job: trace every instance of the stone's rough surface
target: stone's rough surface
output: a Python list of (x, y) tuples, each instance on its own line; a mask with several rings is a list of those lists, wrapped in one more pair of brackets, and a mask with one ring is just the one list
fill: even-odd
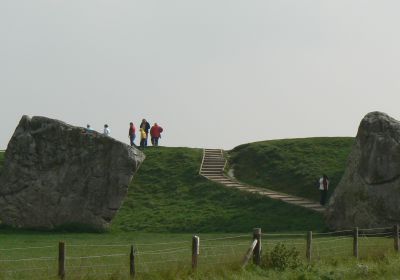
[(343, 176), (330, 201), (327, 213), (327, 218), (329, 226), (334, 229), (352, 228), (356, 226), (365, 228), (372, 227), (390, 226), (400, 222), (400, 122), (381, 112), (373, 112), (366, 115), (361, 122), (353, 149), (349, 157), (347, 168)]
[(51, 229), (66, 226), (80, 226), (100, 230), (105, 229), (116, 213), (126, 195), (128, 187), (135, 173), (144, 159), (144, 155), (138, 150), (107, 136), (94, 132), (88, 133), (82, 128), (72, 126), (60, 121), (42, 117), (29, 117), (23, 116), (6, 149), (5, 161), (0, 177), (0, 219), (2, 223), (16, 227)]

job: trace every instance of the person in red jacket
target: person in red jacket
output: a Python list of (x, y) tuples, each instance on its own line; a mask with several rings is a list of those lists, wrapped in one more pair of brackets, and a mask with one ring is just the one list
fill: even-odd
[(135, 146), (134, 141), (136, 136), (135, 132), (136, 130), (134, 125), (131, 121), (130, 124), (128, 135), (130, 139), (130, 144), (131, 146)]
[(151, 142), (153, 146), (158, 146), (158, 141), (160, 137), (161, 139), (161, 133), (163, 132), (163, 128), (157, 125), (159, 124), (155, 123), (154, 124), (151, 128), (150, 131), (151, 138)]

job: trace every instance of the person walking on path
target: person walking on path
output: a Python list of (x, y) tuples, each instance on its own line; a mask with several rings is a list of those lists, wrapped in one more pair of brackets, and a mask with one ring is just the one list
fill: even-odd
[(147, 135), (144, 129), (142, 128), (140, 128), (140, 134), (141, 138), (140, 143), (140, 147), (145, 148), (146, 146), (147, 139)]
[(128, 135), (130, 139), (130, 144), (131, 146), (135, 146), (134, 142), (136, 135), (135, 133), (136, 131), (134, 124), (131, 121), (130, 124)]
[(329, 185), (329, 181), (327, 175), (324, 174), (320, 179), (319, 182), (319, 188), (321, 196), (320, 200), (320, 204), (323, 206), (324, 206), (326, 202)]
[(107, 124), (105, 124), (104, 127), (103, 134), (107, 136), (110, 136), (110, 130)]
[(154, 124), (151, 128), (150, 131), (151, 138), (151, 142), (153, 146), (158, 146), (158, 141), (160, 137), (161, 139), (161, 133), (163, 132), (163, 128), (157, 125), (159, 124), (155, 123)]
[[(143, 129), (146, 134), (146, 136), (149, 134), (150, 126), (150, 124), (145, 120), (147, 119), (142, 119), (142, 121), (140, 125), (140, 128)], [(146, 147), (147, 145), (147, 137), (146, 137), (145, 144)]]

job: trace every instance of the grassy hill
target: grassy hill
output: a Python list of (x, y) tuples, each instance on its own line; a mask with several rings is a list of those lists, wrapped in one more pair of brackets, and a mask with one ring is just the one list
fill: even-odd
[[(0, 168), (1, 168), (4, 162), (4, 152), (0, 152)], [(1, 169), (0, 171), (1, 173)]]
[(347, 159), (355, 138), (331, 137), (333, 138), (314, 138), (294, 139), (276, 140), (259, 142), (241, 145), (229, 152), (230, 158), (230, 164), (234, 169), (235, 177), (239, 180), (255, 186), (263, 187), (319, 201), (319, 192), (314, 182), (324, 173), (328, 175), (331, 184), (329, 193), (331, 194), (341, 178), (343, 174)]
[(267, 231), (280, 231), (318, 229), (324, 229), (323, 219), (320, 214), (295, 206), (274, 200), (225, 188), (220, 185), (207, 180), (198, 174), (202, 156), (202, 150), (186, 148), (167, 148), (160, 147), (145, 149), (146, 158), (129, 189), (128, 195), (122, 207), (113, 222), (112, 229), (164, 232), (249, 232), (254, 227), (260, 226)]
[[(202, 157), (202, 149), (150, 147), (145, 150), (146, 159), (140, 168), (129, 188), (128, 194), (122, 207), (113, 221), (110, 231), (140, 231), (182, 233), (231, 232), (250, 232), (255, 227), (261, 227), (266, 231), (290, 231), (323, 230), (325, 227), (322, 215), (293, 205), (252, 194), (225, 188), (204, 178), (198, 174)], [(4, 156), (0, 152), (0, 157)]]

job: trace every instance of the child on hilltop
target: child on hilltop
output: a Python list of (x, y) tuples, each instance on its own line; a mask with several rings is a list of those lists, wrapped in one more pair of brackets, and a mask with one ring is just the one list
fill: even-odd
[(147, 139), (147, 135), (144, 129), (142, 128), (140, 128), (140, 134), (141, 138), (140, 143), (140, 147), (145, 148), (146, 146)]
[(146, 147), (147, 145), (147, 136), (149, 133), (150, 128), (150, 124), (148, 123), (146, 119), (142, 119), (142, 121), (140, 125), (140, 128), (142, 128), (146, 134), (145, 145)]

